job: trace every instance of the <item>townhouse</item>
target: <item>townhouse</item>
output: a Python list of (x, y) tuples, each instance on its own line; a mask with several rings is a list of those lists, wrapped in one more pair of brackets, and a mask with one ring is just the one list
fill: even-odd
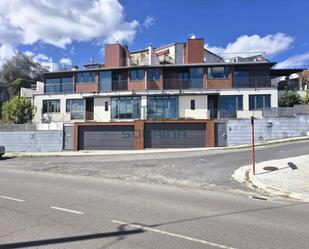
[(83, 70), (75, 67), (71, 70), (46, 73), (44, 77), (44, 93), (35, 95), (33, 99), (36, 110), (33, 122), (38, 124), (45, 123), (51, 124), (55, 123), (63, 125), (68, 148), (75, 150), (94, 149), (135, 149), (173, 147), (207, 147), (216, 145), (216, 120), (231, 118), (246, 118), (251, 117), (253, 110), (257, 116), (262, 108), (277, 107), (278, 103), (277, 88), (271, 85), (272, 71), (275, 63), (267, 60), (263, 53), (242, 54), (221, 56), (213, 53), (204, 48), (204, 40), (193, 37), (182, 43), (173, 43), (157, 48), (149, 46), (145, 49), (134, 51), (129, 51), (128, 47), (120, 44), (105, 44), (105, 64), (93, 63), (85, 64)]

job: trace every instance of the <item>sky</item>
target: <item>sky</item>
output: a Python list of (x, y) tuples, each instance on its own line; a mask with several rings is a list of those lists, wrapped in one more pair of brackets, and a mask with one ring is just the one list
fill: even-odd
[(89, 62), (91, 58), (96, 62), (104, 63), (104, 44), (118, 42), (128, 45), (130, 50), (145, 48), (150, 44), (155, 47), (174, 42), (184, 42), (194, 33), (196, 37), (205, 39), (205, 47), (216, 53), (266, 52), (268, 59), (277, 63), (276, 68), (309, 68), (309, 34), (308, 29), (309, 19), (308, 14), (309, 0), (163, 0), (66, 0), (62, 1), (46, 0), (0, 0), (0, 67), (17, 53), (20, 52), (32, 57), (35, 61), (47, 66), (53, 67), (78, 65), (80, 66)]

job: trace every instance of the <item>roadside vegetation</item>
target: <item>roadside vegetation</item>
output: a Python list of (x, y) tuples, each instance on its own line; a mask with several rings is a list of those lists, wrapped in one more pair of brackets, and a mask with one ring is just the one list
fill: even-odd
[(31, 105), (31, 100), (29, 99), (19, 97), (20, 90), (22, 87), (29, 88), (38, 81), (43, 81), (43, 74), (48, 70), (43, 66), (35, 61), (34, 62), (32, 58), (21, 53), (18, 53), (10, 60), (5, 63), (0, 70), (0, 123), (26, 123), (31, 121), (33, 114), (33, 108)]

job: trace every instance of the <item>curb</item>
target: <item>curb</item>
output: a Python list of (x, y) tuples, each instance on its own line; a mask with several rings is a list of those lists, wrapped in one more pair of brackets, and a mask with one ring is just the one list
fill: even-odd
[[(251, 144), (244, 144), (242, 145), (238, 145), (226, 147), (196, 148), (169, 149), (155, 149), (135, 150), (119, 151), (121, 150), (110, 151), (106, 150), (98, 151), (79, 151), (75, 152), (71, 151), (65, 152), (67, 151), (57, 152), (9, 152), (4, 155), (10, 157), (31, 157), (54, 156), (92, 156), (119, 155), (142, 154), (162, 153), (183, 152), (187, 152), (210, 151), (217, 151), (215, 150), (221, 151), (237, 149), (242, 149), (251, 148)], [(261, 142), (255, 144), (256, 147), (260, 147), (265, 146), (293, 142), (309, 140), (309, 136), (304, 136), (302, 137), (290, 138), (268, 141)]]
[(249, 188), (272, 197), (282, 197), (304, 202), (309, 202), (309, 193), (308, 195), (296, 192), (293, 192), (277, 188), (273, 186), (265, 184), (260, 181), (256, 179), (254, 179), (252, 170), (251, 165), (246, 165), (248, 166), (243, 166), (239, 168), (233, 173), (232, 178), (236, 181), (242, 184), (244, 184)]

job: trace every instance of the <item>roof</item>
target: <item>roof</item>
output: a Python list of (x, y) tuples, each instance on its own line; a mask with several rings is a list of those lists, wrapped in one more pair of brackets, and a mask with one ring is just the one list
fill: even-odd
[(52, 75), (56, 74), (60, 75), (63, 74), (67, 74), (79, 72), (89, 72), (98, 71), (119, 70), (129, 69), (144, 68), (171, 68), (188, 67), (217, 66), (260, 66), (262, 65), (271, 67), (277, 63), (271, 62), (266, 62), (262, 61), (264, 62), (231, 62), (211, 63), (206, 63), (186, 64), (170, 64), (150, 65), (129, 66), (119, 67), (102, 68), (90, 69), (81, 69), (77, 70), (59, 71), (45, 73), (44, 75)]
[(281, 76), (288, 76), (294, 73), (302, 72), (305, 69), (271, 69), (270, 72), (270, 76), (280, 77)]

